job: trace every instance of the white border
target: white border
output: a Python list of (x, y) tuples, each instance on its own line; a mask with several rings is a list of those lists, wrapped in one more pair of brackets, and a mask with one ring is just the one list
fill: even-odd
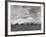
[[(44, 17), (43, 14), (44, 16), (43, 8), (43, 4), (38, 4), (26, 3), (22, 3), (12, 2), (8, 2), (8, 35), (12, 35), (23, 34), (30, 34), (39, 33), (43, 33), (44, 27), (43, 23), (44, 25), (44, 19), (43, 21)], [(10, 18), (11, 12), (10, 8), (11, 10), (11, 5), (19, 5), (30, 6), (41, 6), (41, 30), (33, 31), (21, 31), (15, 32), (11, 32), (11, 27)]]

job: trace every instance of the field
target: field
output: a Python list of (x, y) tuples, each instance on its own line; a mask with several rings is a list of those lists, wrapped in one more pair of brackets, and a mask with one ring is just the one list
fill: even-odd
[(13, 25), (11, 25), (11, 31), (26, 31), (37, 30), (41, 30), (41, 24), (36, 24), (38, 23), (34, 24), (36, 23), (25, 23), (24, 25), (24, 23), (20, 25), (17, 23)]

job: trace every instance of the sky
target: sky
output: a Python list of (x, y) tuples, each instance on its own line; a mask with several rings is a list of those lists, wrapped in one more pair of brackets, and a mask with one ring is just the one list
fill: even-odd
[(28, 6), (16, 5), (11, 5), (11, 23), (13, 24), (20, 23), (18, 24), (30, 22), (37, 23), (41, 23), (41, 7), (39, 6)]

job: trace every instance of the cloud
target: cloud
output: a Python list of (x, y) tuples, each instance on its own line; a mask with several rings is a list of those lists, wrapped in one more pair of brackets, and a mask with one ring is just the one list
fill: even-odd
[[(40, 17), (41, 13), (40, 15), (40, 8), (38, 6), (39, 9), (36, 9), (38, 7), (31, 7), (32, 8), (29, 7), (23, 8), (23, 6), (12, 6), (11, 9), (11, 24), (13, 24), (20, 23), (18, 24), (30, 22), (36, 23), (40, 23), (41, 21), (41, 15)], [(28, 10), (29, 9), (31, 10)], [(34, 9), (34, 8), (35, 8), (35, 9)]]

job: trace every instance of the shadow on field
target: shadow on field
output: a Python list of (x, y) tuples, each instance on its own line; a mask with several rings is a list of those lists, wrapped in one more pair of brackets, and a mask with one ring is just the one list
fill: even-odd
[(40, 24), (28, 23), (24, 24), (24, 23), (20, 25), (21, 24), (15, 23), (17, 24), (11, 25), (11, 31), (26, 31), (37, 30), (41, 30), (41, 24)]

